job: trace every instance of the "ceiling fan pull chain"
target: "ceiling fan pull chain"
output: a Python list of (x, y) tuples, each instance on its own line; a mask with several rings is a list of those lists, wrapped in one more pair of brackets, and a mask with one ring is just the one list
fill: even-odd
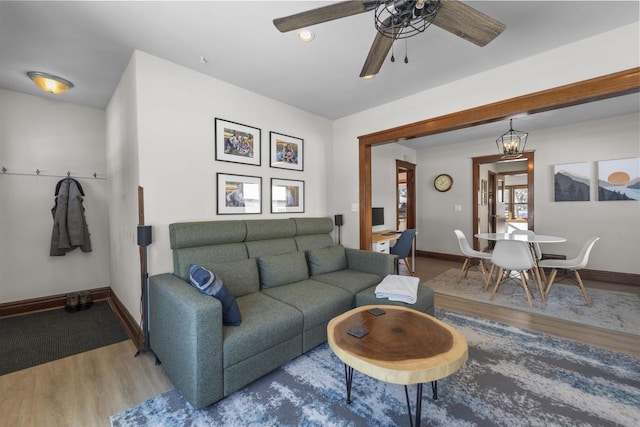
[(394, 52), (393, 48), (393, 44), (392, 43), (391, 52), (391, 56), (390, 60), (391, 62), (395, 62)]

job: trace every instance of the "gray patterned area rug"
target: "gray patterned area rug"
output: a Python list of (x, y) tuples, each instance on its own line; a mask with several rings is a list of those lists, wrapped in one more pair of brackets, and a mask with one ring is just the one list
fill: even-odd
[[(467, 339), (469, 346), (469, 359), (458, 372), (438, 382), (438, 400), (432, 400), (431, 387), (425, 387), (421, 421), (424, 426), (636, 426), (640, 418), (640, 359), (540, 333), (525, 330), (472, 316), (438, 309), (435, 316), (459, 329)], [(111, 417), (111, 426), (381, 426), (410, 425), (403, 386), (385, 383), (355, 372), (351, 404), (346, 404), (346, 391), (343, 365), (325, 343), (210, 407), (195, 411), (177, 390), (170, 391)], [(413, 406), (415, 397), (415, 386), (409, 386)]]
[(502, 306), (556, 318), (631, 334), (640, 335), (640, 294), (636, 294), (586, 288), (592, 303), (591, 307), (587, 306), (579, 287), (570, 283), (555, 283), (551, 289), (546, 302), (542, 302), (538, 290), (534, 288), (533, 308), (529, 308), (520, 280), (509, 280), (501, 285), (493, 300), (489, 300), (493, 287), (493, 283), (485, 293), (481, 273), (474, 271), (469, 271), (467, 277), (456, 283), (459, 269), (450, 269), (444, 273), (426, 282), (435, 292), (480, 302)]

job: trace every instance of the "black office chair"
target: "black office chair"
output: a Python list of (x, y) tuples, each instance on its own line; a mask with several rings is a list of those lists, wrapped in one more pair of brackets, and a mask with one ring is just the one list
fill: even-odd
[(411, 275), (414, 276), (414, 273), (412, 268), (407, 260), (416, 234), (416, 229), (408, 229), (403, 231), (400, 237), (397, 241), (395, 245), (390, 248), (390, 254), (394, 256), (396, 274), (399, 274), (399, 261), (403, 259)]

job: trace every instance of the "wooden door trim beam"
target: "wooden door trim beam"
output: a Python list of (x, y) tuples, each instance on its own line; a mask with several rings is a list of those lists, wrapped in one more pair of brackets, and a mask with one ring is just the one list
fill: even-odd
[(640, 66), (631, 69), (508, 99), (461, 111), (365, 135), (359, 136), (359, 160), (360, 248), (369, 250), (371, 245), (371, 146), (391, 143), (404, 139), (410, 139), (503, 120), (511, 116), (524, 113), (533, 114), (639, 92), (640, 88)]

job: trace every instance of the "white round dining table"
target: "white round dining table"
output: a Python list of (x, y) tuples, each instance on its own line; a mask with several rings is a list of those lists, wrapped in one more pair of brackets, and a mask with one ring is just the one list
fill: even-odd
[(502, 240), (509, 240), (522, 241), (528, 243), (560, 243), (568, 241), (565, 237), (546, 235), (536, 234), (532, 235), (524, 234), (500, 233), (479, 233), (474, 235), (476, 238), (495, 241)]

